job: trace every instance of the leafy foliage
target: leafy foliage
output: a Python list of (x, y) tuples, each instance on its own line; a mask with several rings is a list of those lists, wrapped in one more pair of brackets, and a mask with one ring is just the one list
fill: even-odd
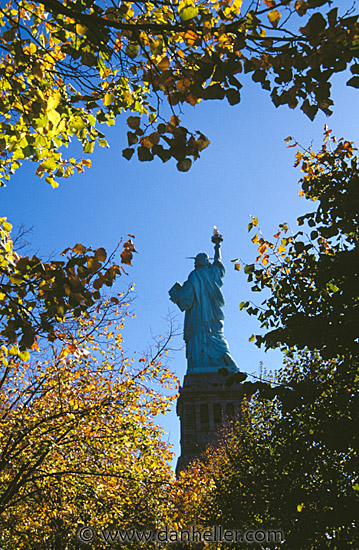
[[(157, 414), (165, 414), (174, 398), (173, 393), (178, 381), (161, 362), (170, 338), (158, 343), (152, 356), (142, 356), (136, 361), (126, 356), (122, 346), (121, 332), (127, 313), (125, 296), (118, 296), (119, 305), (109, 300), (98, 307), (97, 311), (87, 317), (79, 316), (68, 328), (68, 336), (47, 352), (31, 352), (30, 362), (24, 363), (19, 357), (12, 357), (2, 381), (0, 408), (2, 420), (0, 432), (0, 545), (7, 549), (78, 549), (76, 531), (82, 525), (90, 525), (97, 529), (121, 527), (145, 529), (158, 527), (164, 519), (167, 486), (174, 476), (168, 462), (171, 457), (168, 446), (162, 441), (163, 431), (153, 422)], [(168, 396), (161, 395), (160, 390), (170, 392)]]
[[(347, 84), (358, 88), (358, 17), (352, 8), (342, 15), (337, 4), (323, 0), (297, 0), (252, 2), (242, 11), (242, 0), (176, 0), (169, 2), (105, 2), (101, 0), (9, 0), (4, 8), (0, 9), (1, 42), (0, 73), (2, 77), (0, 92), (0, 175), (3, 182), (27, 159), (38, 163), (37, 174), (53, 186), (58, 186), (58, 178), (65, 177), (92, 165), (89, 159), (63, 158), (60, 149), (68, 146), (73, 137), (79, 140), (85, 154), (92, 152), (96, 143), (103, 147), (107, 146), (104, 134), (98, 130), (97, 124), (113, 125), (121, 112), (133, 113), (128, 118), (128, 147), (122, 153), (129, 160), (136, 149), (139, 161), (149, 161), (158, 156), (164, 163), (173, 156), (180, 171), (187, 171), (210, 141), (200, 132), (192, 132), (180, 124), (179, 116), (181, 104), (197, 105), (201, 100), (226, 99), (232, 105), (239, 103), (244, 73), (270, 92), (274, 104), (300, 108), (313, 120), (319, 108), (329, 115), (332, 102), (330, 96), (331, 76), (350, 67), (353, 75)], [(173, 114), (170, 119), (158, 109), (164, 96)], [(330, 9), (326, 14), (323, 8), (327, 3)]]
[[(1, 329), (0, 340), (7, 348), (10, 355), (19, 354), (23, 359), (28, 356), (27, 349), (33, 346), (38, 337), (46, 335), (51, 342), (62, 336), (63, 329), (58, 327), (65, 319), (77, 317), (95, 308), (101, 296), (100, 291), (102, 287), (111, 287), (119, 275), (125, 271), (123, 267), (113, 263), (117, 250), (107, 258), (107, 254), (104, 248), (93, 250), (79, 243), (63, 252), (64, 260), (45, 262), (35, 256), (31, 257), (21, 256), (15, 252), (11, 238), (11, 224), (4, 218), (0, 218), (0, 323)], [(131, 238), (122, 245), (121, 262), (130, 266), (135, 249)], [(8, 359), (3, 357), (4, 365)], [(117, 302), (117, 298), (112, 299)], [(21, 352), (26, 354), (21, 356)]]
[(359, 220), (358, 161), (353, 144), (343, 139), (330, 141), (330, 130), (326, 129), (322, 149), (316, 154), (310, 150), (297, 152), (295, 165), (300, 165), (304, 175), (300, 182), (302, 186), (300, 193), (309, 199), (319, 201), (317, 210), (300, 217), (297, 223), (301, 225), (307, 224), (308, 233), (298, 232), (292, 235), (287, 224), (282, 224), (272, 243), (257, 232), (252, 241), (259, 245), (256, 263), (244, 267), (249, 280), (255, 282), (251, 290), (258, 291), (267, 288), (271, 291), (270, 297), (264, 301), (263, 307), (259, 308), (244, 304), (250, 314), (257, 314), (263, 328), (270, 329), (264, 336), (258, 335), (256, 339), (258, 345), (264, 344), (266, 348), (281, 346), (287, 349), (318, 349), (324, 359), (338, 358), (358, 361), (358, 324), (359, 318), (358, 265), (359, 241), (358, 224)]
[[(359, 507), (358, 462), (359, 442), (356, 427), (359, 420), (358, 381), (359, 368), (358, 353), (358, 218), (359, 204), (357, 151), (351, 142), (331, 137), (331, 131), (325, 128), (323, 147), (317, 152), (302, 149), (297, 152), (295, 165), (301, 167), (302, 173), (300, 195), (317, 202), (317, 209), (299, 218), (298, 223), (305, 230), (292, 233), (287, 223), (281, 224), (273, 240), (266, 239), (260, 230), (257, 218), (253, 218), (248, 229), (255, 233), (252, 240), (258, 247), (256, 262), (243, 267), (254, 292), (266, 291), (266, 297), (260, 306), (247, 302), (241, 303), (240, 308), (257, 317), (266, 333), (250, 338), (267, 349), (279, 347), (286, 353), (287, 359), (274, 384), (265, 379), (257, 383), (244, 382), (244, 393), (252, 397), (249, 423), (243, 422), (236, 432), (227, 434), (222, 446), (204, 471), (216, 489), (204, 495), (200, 508), (206, 511), (206, 523), (226, 521), (254, 528), (272, 528), (279, 526), (285, 531), (286, 541), (281, 547), (301, 550), (356, 547)], [(293, 148), (298, 144), (289, 139)]]
[[(177, 504), (184, 513), (184, 517), (196, 515), (202, 528), (220, 524), (229, 529), (273, 530), (280, 529), (284, 532), (285, 542), (278, 544), (273, 543), (268, 547), (298, 550), (319, 549), (356, 548), (359, 500), (357, 443), (349, 446), (345, 424), (352, 422), (352, 435), (358, 420), (358, 413), (354, 418), (352, 404), (355, 399), (353, 388), (338, 386), (335, 376), (338, 367), (335, 361), (324, 362), (317, 354), (302, 353), (294, 360), (290, 359), (275, 382), (281, 390), (275, 399), (266, 399), (256, 392), (246, 410), (246, 416), (241, 423), (224, 432), (220, 448), (208, 450), (203, 459), (182, 475), (189, 485), (194, 469), (197, 474), (196, 486), (203, 486), (195, 502), (191, 502), (190, 489), (184, 490)], [(340, 424), (343, 431), (341, 436), (331, 430)], [(303, 399), (292, 389), (301, 386)], [(211, 548), (227, 548), (228, 544), (215, 545)], [(240, 548), (252, 547), (242, 544)]]

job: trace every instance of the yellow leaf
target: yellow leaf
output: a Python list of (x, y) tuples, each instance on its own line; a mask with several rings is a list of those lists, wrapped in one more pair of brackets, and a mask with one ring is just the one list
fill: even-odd
[(77, 24), (76, 25), (76, 32), (77, 34), (82, 36), (86, 34), (87, 28), (87, 27), (79, 23)]
[(304, 191), (302, 190), (299, 191), (299, 196), (301, 197), (305, 195)]
[(59, 95), (55, 93), (48, 98), (47, 103), (46, 110), (47, 112), (52, 111), (58, 106), (60, 101), (60, 97)]
[(300, 504), (298, 504), (297, 507), (297, 511), (300, 512), (301, 512), (304, 506), (304, 504), (302, 503)]
[(3, 228), (5, 232), (9, 233), (10, 232), (12, 228), (12, 224), (11, 224), (8, 222), (4, 222), (2, 225)]
[(270, 12), (269, 11), (268, 16), (269, 20), (273, 27), (276, 28), (278, 25), (281, 15), (279, 11), (278, 10), (274, 10)]
[(26, 351), (22, 351), (19, 353), (19, 357), (23, 362), (27, 362), (30, 358), (30, 354), (29, 351), (25, 350)]
[(61, 117), (61, 115), (54, 109), (52, 110), (47, 112), (47, 116), (49, 120), (53, 123), (53, 125), (57, 126), (60, 121)]
[(113, 103), (115, 97), (114, 94), (110, 93), (108, 93), (104, 96), (103, 101), (104, 105), (107, 106)]
[(252, 224), (253, 226), (257, 226), (258, 222), (258, 218), (257, 217), (253, 217), (252, 220)]
[(234, 0), (232, 4), (232, 8), (238, 13), (240, 12), (243, 1), (244, 0)]
[(281, 253), (286, 251), (286, 247), (281, 245), (278, 247), (278, 253)]
[(238, 263), (236, 263), (234, 267), (236, 269), (234, 270), (240, 271), (241, 269), (241, 265)]

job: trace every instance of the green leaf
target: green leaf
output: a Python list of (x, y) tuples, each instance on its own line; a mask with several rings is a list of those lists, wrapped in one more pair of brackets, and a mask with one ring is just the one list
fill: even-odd
[(136, 116), (129, 116), (127, 119), (127, 124), (131, 129), (136, 130), (139, 128), (140, 122), (140, 117)]
[(41, 166), (47, 171), (54, 171), (57, 167), (56, 162), (54, 158), (49, 158), (47, 159), (41, 163)]
[(85, 123), (83, 119), (81, 117), (77, 116), (75, 117), (73, 117), (71, 121), (71, 126), (74, 128), (79, 130), (84, 128), (85, 127)]
[(197, 17), (198, 13), (198, 9), (196, 6), (192, 5), (186, 5), (188, 6), (184, 6), (179, 12), (179, 15), (182, 21), (187, 21)]
[(132, 132), (127, 132), (128, 144), (130, 147), (138, 142), (138, 138), (136, 134)]
[(137, 150), (138, 158), (141, 162), (154, 160), (153, 159), (154, 157), (152, 153), (148, 148), (140, 146)]
[(130, 42), (129, 42), (127, 46), (125, 51), (128, 57), (129, 57), (132, 59), (136, 58), (138, 56), (139, 52), (139, 47), (138, 43)]
[(182, 158), (179, 162), (178, 160), (177, 166), (176, 164), (178, 170), (182, 172), (187, 172), (191, 167), (192, 163), (191, 159), (187, 158), (183, 159)]
[(218, 83), (210, 85), (203, 90), (202, 95), (203, 99), (223, 99), (225, 96), (225, 91), (219, 83)]
[(240, 95), (239, 91), (233, 88), (231, 88), (225, 91), (225, 93), (227, 98), (230, 105), (234, 105), (239, 103), (241, 98)]
[(127, 148), (122, 151), (122, 156), (128, 160), (130, 160), (134, 153), (134, 149), (132, 148)]
[(355, 88), (359, 88), (359, 76), (354, 76), (348, 80), (346, 84), (348, 86), (350, 86)]
[(249, 265), (245, 265), (244, 270), (244, 271), (246, 274), (250, 274), (254, 272), (254, 264), (247, 264)]

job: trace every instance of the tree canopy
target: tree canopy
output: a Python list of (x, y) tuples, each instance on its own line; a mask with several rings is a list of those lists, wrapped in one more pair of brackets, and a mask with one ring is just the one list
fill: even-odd
[[(301, 353), (295, 360), (290, 359), (272, 383), (288, 390), (286, 396), (280, 392), (275, 399), (269, 400), (257, 392), (244, 408), (246, 414), (240, 423), (232, 426), (222, 434), (222, 440), (218, 448), (208, 450), (199, 461), (193, 463), (177, 482), (178, 488), (176, 503), (181, 525), (194, 522), (202, 529), (221, 524), (228, 529), (282, 531), (284, 539), (272, 539), (272, 544), (262, 544), (260, 548), (304, 550), (333, 550), (356, 547), (358, 523), (359, 495), (357, 446), (350, 445), (344, 426), (354, 412), (350, 404), (350, 387), (338, 386), (335, 376), (337, 365), (332, 361), (324, 362), (317, 354)], [(306, 386), (312, 398), (300, 400), (293, 391), (296, 385)], [(342, 423), (342, 436), (332, 431), (335, 423)], [(209, 548), (227, 548), (227, 543), (209, 545)], [(251, 548), (252, 544), (243, 544), (234, 548)]]
[[(234, 432), (229, 432), (215, 457), (207, 456), (201, 475), (209, 477), (213, 491), (201, 491), (199, 508), (205, 523), (229, 520), (229, 524), (254, 525), (265, 528), (280, 525), (287, 537), (283, 547), (305, 549), (356, 547), (359, 501), (358, 462), (359, 442), (356, 428), (359, 420), (358, 383), (358, 217), (359, 207), (357, 150), (353, 143), (343, 138), (336, 140), (326, 127), (322, 148), (317, 153), (311, 149), (299, 148), (294, 164), (302, 169), (300, 195), (316, 203), (317, 208), (298, 218), (299, 231), (292, 231), (287, 223), (280, 224), (279, 229), (270, 240), (260, 230), (258, 219), (253, 217), (248, 229), (255, 234), (251, 239), (258, 248), (258, 255), (255, 262), (244, 267), (253, 291), (265, 293), (263, 303), (243, 302), (240, 307), (259, 319), (263, 333), (252, 337), (260, 347), (282, 349), (288, 359), (273, 382), (264, 377), (255, 383), (247, 381), (243, 384), (244, 394), (253, 397), (249, 420), (245, 419)], [(290, 146), (298, 147), (297, 143), (289, 137)]]
[(156, 528), (164, 521), (167, 486), (174, 478), (169, 463), (171, 456), (168, 445), (162, 441), (163, 431), (156, 425), (155, 416), (166, 413), (173, 401), (177, 380), (162, 362), (170, 336), (157, 342), (152, 354), (131, 358), (124, 352), (121, 333), (128, 313), (127, 295), (119, 295), (116, 301), (97, 302), (97, 310), (70, 320), (62, 320), (63, 338), (54, 344), (33, 350), (27, 360), (0, 349), (0, 358), (6, 357), (8, 365), (0, 386), (0, 412), (2, 420), (0, 432), (0, 543), (2, 548), (52, 550), (79, 548), (76, 532), (80, 526), (89, 525), (98, 530), (115, 526), (119, 527)]
[[(122, 250), (120, 254), (121, 266), (113, 262), (120, 246), (108, 257), (105, 249), (101, 247), (95, 250), (78, 243), (74, 246), (63, 251), (61, 255), (65, 259), (46, 262), (36, 256), (21, 256), (16, 252), (11, 235), (12, 226), (4, 216), (0, 221), (0, 341), (11, 355), (18, 355), (25, 360), (29, 354), (28, 349), (37, 344), (38, 339), (45, 336), (51, 341), (65, 337), (63, 321), (75, 319), (96, 309), (100, 303), (101, 289), (111, 287), (118, 276), (125, 272), (123, 264), (130, 265), (135, 249), (131, 238), (122, 244)], [(114, 303), (119, 303), (118, 298), (112, 297)], [(2, 363), (6, 366), (6, 359), (4, 355)]]
[[(248, 228), (256, 233), (252, 241), (257, 244), (259, 254), (255, 263), (244, 267), (250, 282), (255, 282), (251, 289), (258, 292), (266, 288), (270, 289), (270, 297), (259, 307), (253, 307), (248, 303), (240, 304), (251, 314), (257, 315), (267, 334), (256, 336), (257, 345), (264, 344), (267, 349), (280, 346), (288, 351), (304, 349), (319, 350), (324, 359), (335, 358), (344, 361), (358, 362), (358, 338), (359, 300), (357, 267), (358, 263), (359, 172), (357, 150), (353, 143), (342, 138), (338, 141), (331, 137), (331, 130), (325, 128), (323, 148), (317, 153), (308, 148), (297, 151), (295, 165), (300, 167), (304, 174), (300, 181), (301, 187), (300, 194), (312, 201), (317, 201), (317, 209), (298, 218), (298, 225), (304, 229), (293, 233), (287, 224), (281, 224), (273, 240), (265, 239), (258, 229), (258, 219), (254, 219)], [(294, 139), (290, 146), (298, 146)]]
[[(352, 74), (347, 83), (359, 87), (358, 43), (359, 37), (358, 17), (353, 7), (342, 13), (340, 3), (323, 0), (269, 0), (246, 2), (239, 0), (180, 0), (145, 2), (109, 2), (90, 0), (10, 0), (0, 9), (1, 45), (0, 70), (1, 79), (0, 108), (0, 178), (3, 183), (26, 160), (37, 162), (36, 174), (57, 187), (59, 178), (66, 177), (91, 165), (90, 159), (63, 158), (61, 148), (68, 147), (73, 137), (80, 141), (84, 154), (93, 152), (95, 144), (107, 146), (105, 135), (98, 129), (101, 124), (113, 125), (119, 113), (128, 112), (128, 146), (122, 153), (129, 160), (136, 149), (139, 161), (149, 161), (157, 156), (165, 162), (173, 156), (180, 171), (187, 171), (210, 141), (200, 132), (193, 132), (180, 124), (181, 104), (195, 105), (203, 100), (225, 98), (232, 106), (240, 102), (240, 90), (247, 74), (269, 92), (275, 105), (299, 106), (312, 120), (319, 109), (330, 115), (332, 103), (330, 92), (332, 75), (350, 68)], [(167, 109), (163, 105), (163, 99), (167, 100)]]

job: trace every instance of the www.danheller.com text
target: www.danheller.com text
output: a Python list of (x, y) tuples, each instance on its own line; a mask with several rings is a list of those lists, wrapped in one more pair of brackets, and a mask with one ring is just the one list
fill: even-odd
[(96, 540), (101, 540), (108, 543), (119, 542), (151, 542), (176, 543), (213, 542), (244, 543), (262, 544), (265, 543), (279, 543), (284, 541), (284, 532), (280, 529), (257, 529), (255, 530), (227, 529), (222, 526), (216, 526), (206, 529), (202, 529), (192, 526), (186, 529), (176, 530), (170, 529), (166, 527), (156, 530), (150, 530), (142, 531), (134, 529), (107, 529), (97, 530), (89, 525), (78, 528), (77, 535), (81, 542), (90, 544)]

